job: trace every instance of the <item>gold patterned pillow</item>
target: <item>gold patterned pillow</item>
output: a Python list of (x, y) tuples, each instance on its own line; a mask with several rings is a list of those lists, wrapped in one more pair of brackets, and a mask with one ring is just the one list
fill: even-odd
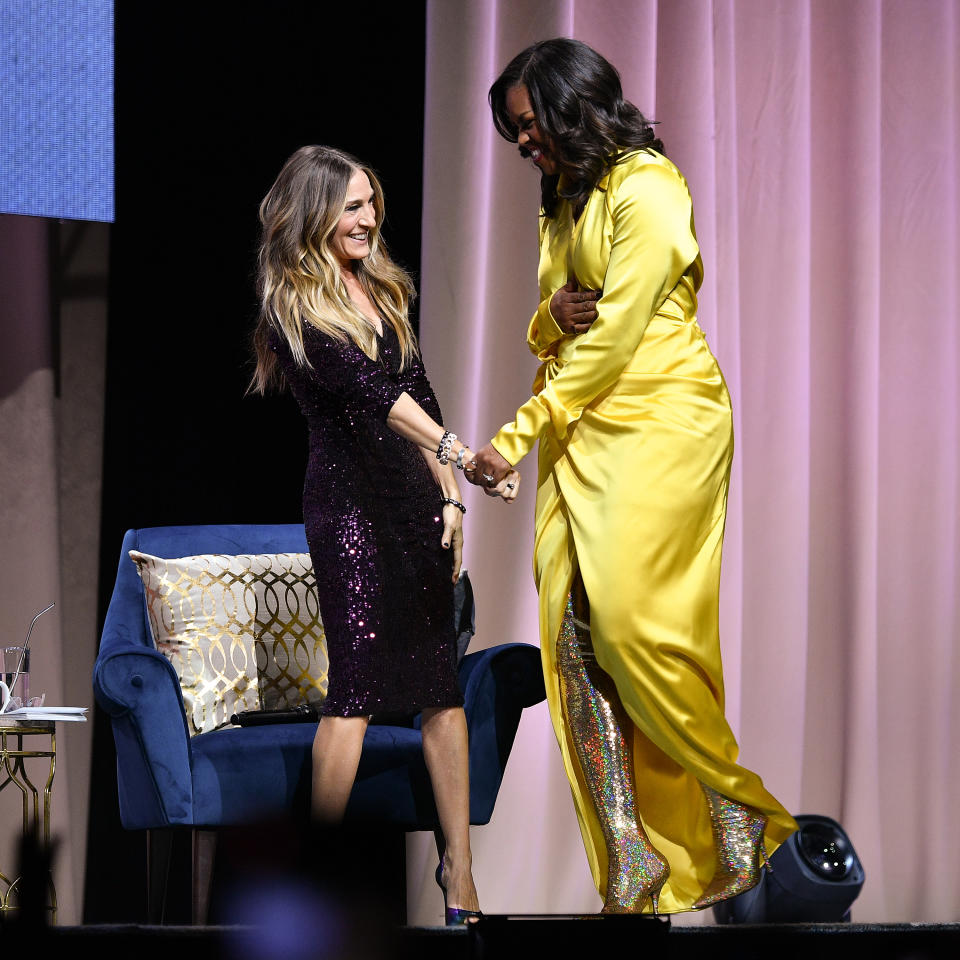
[(257, 603), (255, 652), (261, 708), (265, 710), (290, 708), (302, 703), (319, 704), (327, 694), (328, 664), (325, 633), (319, 611), (312, 562), (309, 554), (278, 554), (255, 557), (253, 568)]
[(148, 618), (156, 647), (168, 657), (180, 680), (190, 736), (228, 725), (232, 714), (246, 710), (283, 708), (304, 702), (317, 703), (326, 695), (327, 661), (325, 637), (317, 605), (310, 554), (203, 555), (166, 559), (130, 550), (144, 586)]

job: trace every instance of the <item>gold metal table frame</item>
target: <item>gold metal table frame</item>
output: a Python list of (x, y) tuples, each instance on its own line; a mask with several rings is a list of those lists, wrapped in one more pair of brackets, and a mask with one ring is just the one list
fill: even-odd
[[(0, 782), (0, 793), (12, 785), (22, 792), (23, 838), (32, 832), (44, 851), (50, 851), (51, 795), (56, 766), (56, 722), (49, 720), (18, 720), (0, 715), (0, 757), (3, 769)], [(9, 912), (17, 909), (16, 899), (22, 876), (11, 878), (0, 869), (0, 918), (8, 916)], [(42, 790), (31, 781), (26, 769), (25, 760), (49, 758), (49, 770)], [(44, 908), (50, 912), (50, 921), (55, 924), (57, 919), (57, 899), (52, 873), (47, 880), (48, 901)], [(24, 749), (24, 738), (49, 738), (38, 746), (46, 749)]]

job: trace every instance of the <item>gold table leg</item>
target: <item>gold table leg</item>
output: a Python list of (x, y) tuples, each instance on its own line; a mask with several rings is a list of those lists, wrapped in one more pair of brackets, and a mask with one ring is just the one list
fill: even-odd
[[(48, 721), (18, 721), (0, 717), (0, 761), (4, 778), (0, 783), (0, 792), (12, 785), (22, 792), (22, 837), (34, 836), (39, 844), (39, 852), (50, 855), (50, 823), (52, 788), (56, 767), (56, 724)], [(17, 909), (16, 899), (20, 896), (23, 873), (13, 879), (0, 870), (0, 918), (6, 917), (11, 910)], [(42, 791), (31, 781), (24, 760), (49, 758), (49, 771)], [(47, 876), (47, 898), (44, 907), (50, 914), (50, 921), (55, 924), (57, 920), (57, 898), (52, 872)], [(49, 749), (24, 749), (24, 737), (39, 736), (49, 738)]]

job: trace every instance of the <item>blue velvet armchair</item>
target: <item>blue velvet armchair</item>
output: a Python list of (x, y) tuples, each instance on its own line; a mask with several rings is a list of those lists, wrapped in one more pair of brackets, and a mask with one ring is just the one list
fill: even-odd
[[(308, 551), (302, 524), (175, 526), (129, 530), (123, 540), (115, 585), (107, 612), (93, 675), (96, 701), (110, 717), (116, 747), (119, 812), (124, 829), (147, 831), (150, 859), (148, 863), (148, 920), (161, 921), (170, 832), (185, 829), (194, 831), (194, 922), (202, 922), (209, 896), (203, 860), (217, 828), (254, 823), (289, 812), (309, 793), (311, 750), (317, 723), (301, 722), (224, 728), (189, 737), (180, 685), (172, 664), (155, 647), (146, 612), (143, 585), (127, 551), (135, 550), (165, 558), (207, 554), (299, 553)], [(470, 816), (472, 825), (489, 823), (523, 708), (540, 702), (545, 697), (538, 649), (530, 644), (508, 643), (463, 656), (459, 670), (469, 734)], [(360, 765), (346, 815), (348, 821), (370, 820), (408, 830), (436, 830), (437, 817), (423, 756), (418, 717), (405, 725), (371, 724), (366, 733)]]

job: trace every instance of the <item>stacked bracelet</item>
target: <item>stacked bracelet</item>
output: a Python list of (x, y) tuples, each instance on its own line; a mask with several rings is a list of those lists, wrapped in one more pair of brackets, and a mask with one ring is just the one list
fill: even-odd
[(457, 500), (453, 498), (445, 497), (441, 497), (443, 504), (449, 504), (454, 506), (458, 508), (462, 514), (465, 514), (466, 508), (464, 504)]
[(441, 465), (447, 465), (449, 461), (449, 455), (450, 449), (453, 443), (457, 438), (456, 434), (446, 431), (442, 435), (436, 456)]

